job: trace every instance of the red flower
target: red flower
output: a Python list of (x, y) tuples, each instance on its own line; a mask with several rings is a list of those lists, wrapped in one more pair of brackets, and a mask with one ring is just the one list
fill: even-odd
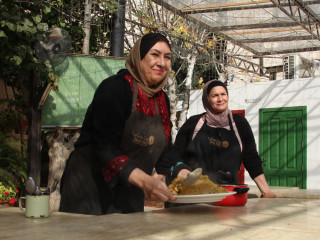
[(10, 204), (13, 205), (15, 204), (16, 200), (13, 198), (12, 197), (9, 201)]
[(19, 191), (20, 190), (16, 189), (16, 193), (19, 193)]
[(3, 193), (7, 196), (9, 196), (9, 192), (7, 192)]

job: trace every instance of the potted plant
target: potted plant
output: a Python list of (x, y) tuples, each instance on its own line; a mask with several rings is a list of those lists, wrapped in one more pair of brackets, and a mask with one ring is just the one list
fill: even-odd
[(24, 189), (25, 181), (27, 174), (27, 162), (26, 158), (22, 155), (20, 150), (19, 152), (19, 142), (16, 142), (10, 135), (6, 135), (0, 131), (0, 181), (4, 186), (9, 187), (13, 189)]
[(8, 187), (4, 186), (2, 182), (0, 182), (0, 205), (10, 206), (14, 206), (16, 202), (16, 197), (18, 190), (15, 190), (10, 187)]

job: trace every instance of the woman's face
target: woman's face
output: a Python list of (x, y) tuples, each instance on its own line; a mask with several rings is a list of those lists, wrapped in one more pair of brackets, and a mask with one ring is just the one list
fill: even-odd
[(167, 43), (163, 41), (159, 41), (151, 48), (141, 61), (141, 67), (146, 79), (149, 86), (157, 85), (162, 80), (166, 77), (170, 68), (171, 62), (171, 51)]
[(211, 105), (214, 111), (220, 113), (224, 111), (228, 108), (228, 95), (224, 87), (220, 86), (216, 86), (211, 89), (208, 98), (209, 102)]

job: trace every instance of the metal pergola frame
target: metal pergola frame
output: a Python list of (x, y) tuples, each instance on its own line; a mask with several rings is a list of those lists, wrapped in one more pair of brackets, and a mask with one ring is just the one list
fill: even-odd
[[(202, 28), (206, 28), (208, 32), (212, 32), (233, 44), (240, 47), (253, 54), (254, 58), (260, 58), (260, 64), (254, 63), (243, 58), (228, 55), (227, 58), (231, 59), (236, 63), (231, 66), (241, 69), (260, 75), (266, 76), (268, 71), (262, 64), (264, 57), (271, 56), (313, 51), (320, 51), (320, 35), (319, 31), (320, 15), (320, 0), (309, 1), (295, 0), (256, 0), (210, 1), (174, 0), (151, 0), (155, 3), (196, 24)], [(220, 25), (203, 20), (207, 14), (215, 14), (250, 10), (254, 19), (256, 10), (262, 10), (271, 9), (286, 17), (286, 21), (268, 22), (262, 22), (243, 24), (228, 24)], [(258, 49), (251, 46), (266, 43), (272, 44), (281, 42), (303, 42), (300, 47), (290, 48), (288, 43), (288, 48), (276, 49)], [(280, 36), (287, 34), (292, 33), (297, 30), (297, 34), (288, 36)], [(258, 32), (262, 35), (259, 37), (250, 37)], [(238, 38), (241, 33), (244, 38)], [(204, 3), (211, 3), (206, 5), (201, 5)], [(230, 31), (235, 31), (231, 34), (230, 35)]]

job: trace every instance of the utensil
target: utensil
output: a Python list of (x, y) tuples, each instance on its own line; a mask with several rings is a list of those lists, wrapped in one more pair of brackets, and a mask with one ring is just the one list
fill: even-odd
[(186, 179), (183, 181), (182, 185), (185, 186), (189, 186), (196, 182), (200, 177), (202, 173), (202, 168), (198, 168), (196, 169), (188, 175)]
[(59, 180), (58, 179), (54, 179), (54, 180), (51, 187), (51, 192), (50, 190), (51, 193), (55, 191), (59, 182)]
[(169, 202), (176, 203), (210, 203), (219, 201), (229, 196), (236, 193), (234, 192), (229, 192), (227, 193), (222, 193), (208, 194), (190, 195), (176, 195), (176, 200)]
[(32, 195), (35, 191), (36, 189), (36, 185), (34, 179), (32, 177), (28, 177), (26, 181), (26, 192)]
[(38, 186), (36, 186), (34, 193), (37, 197), (37, 195), (42, 195), (42, 192)]

